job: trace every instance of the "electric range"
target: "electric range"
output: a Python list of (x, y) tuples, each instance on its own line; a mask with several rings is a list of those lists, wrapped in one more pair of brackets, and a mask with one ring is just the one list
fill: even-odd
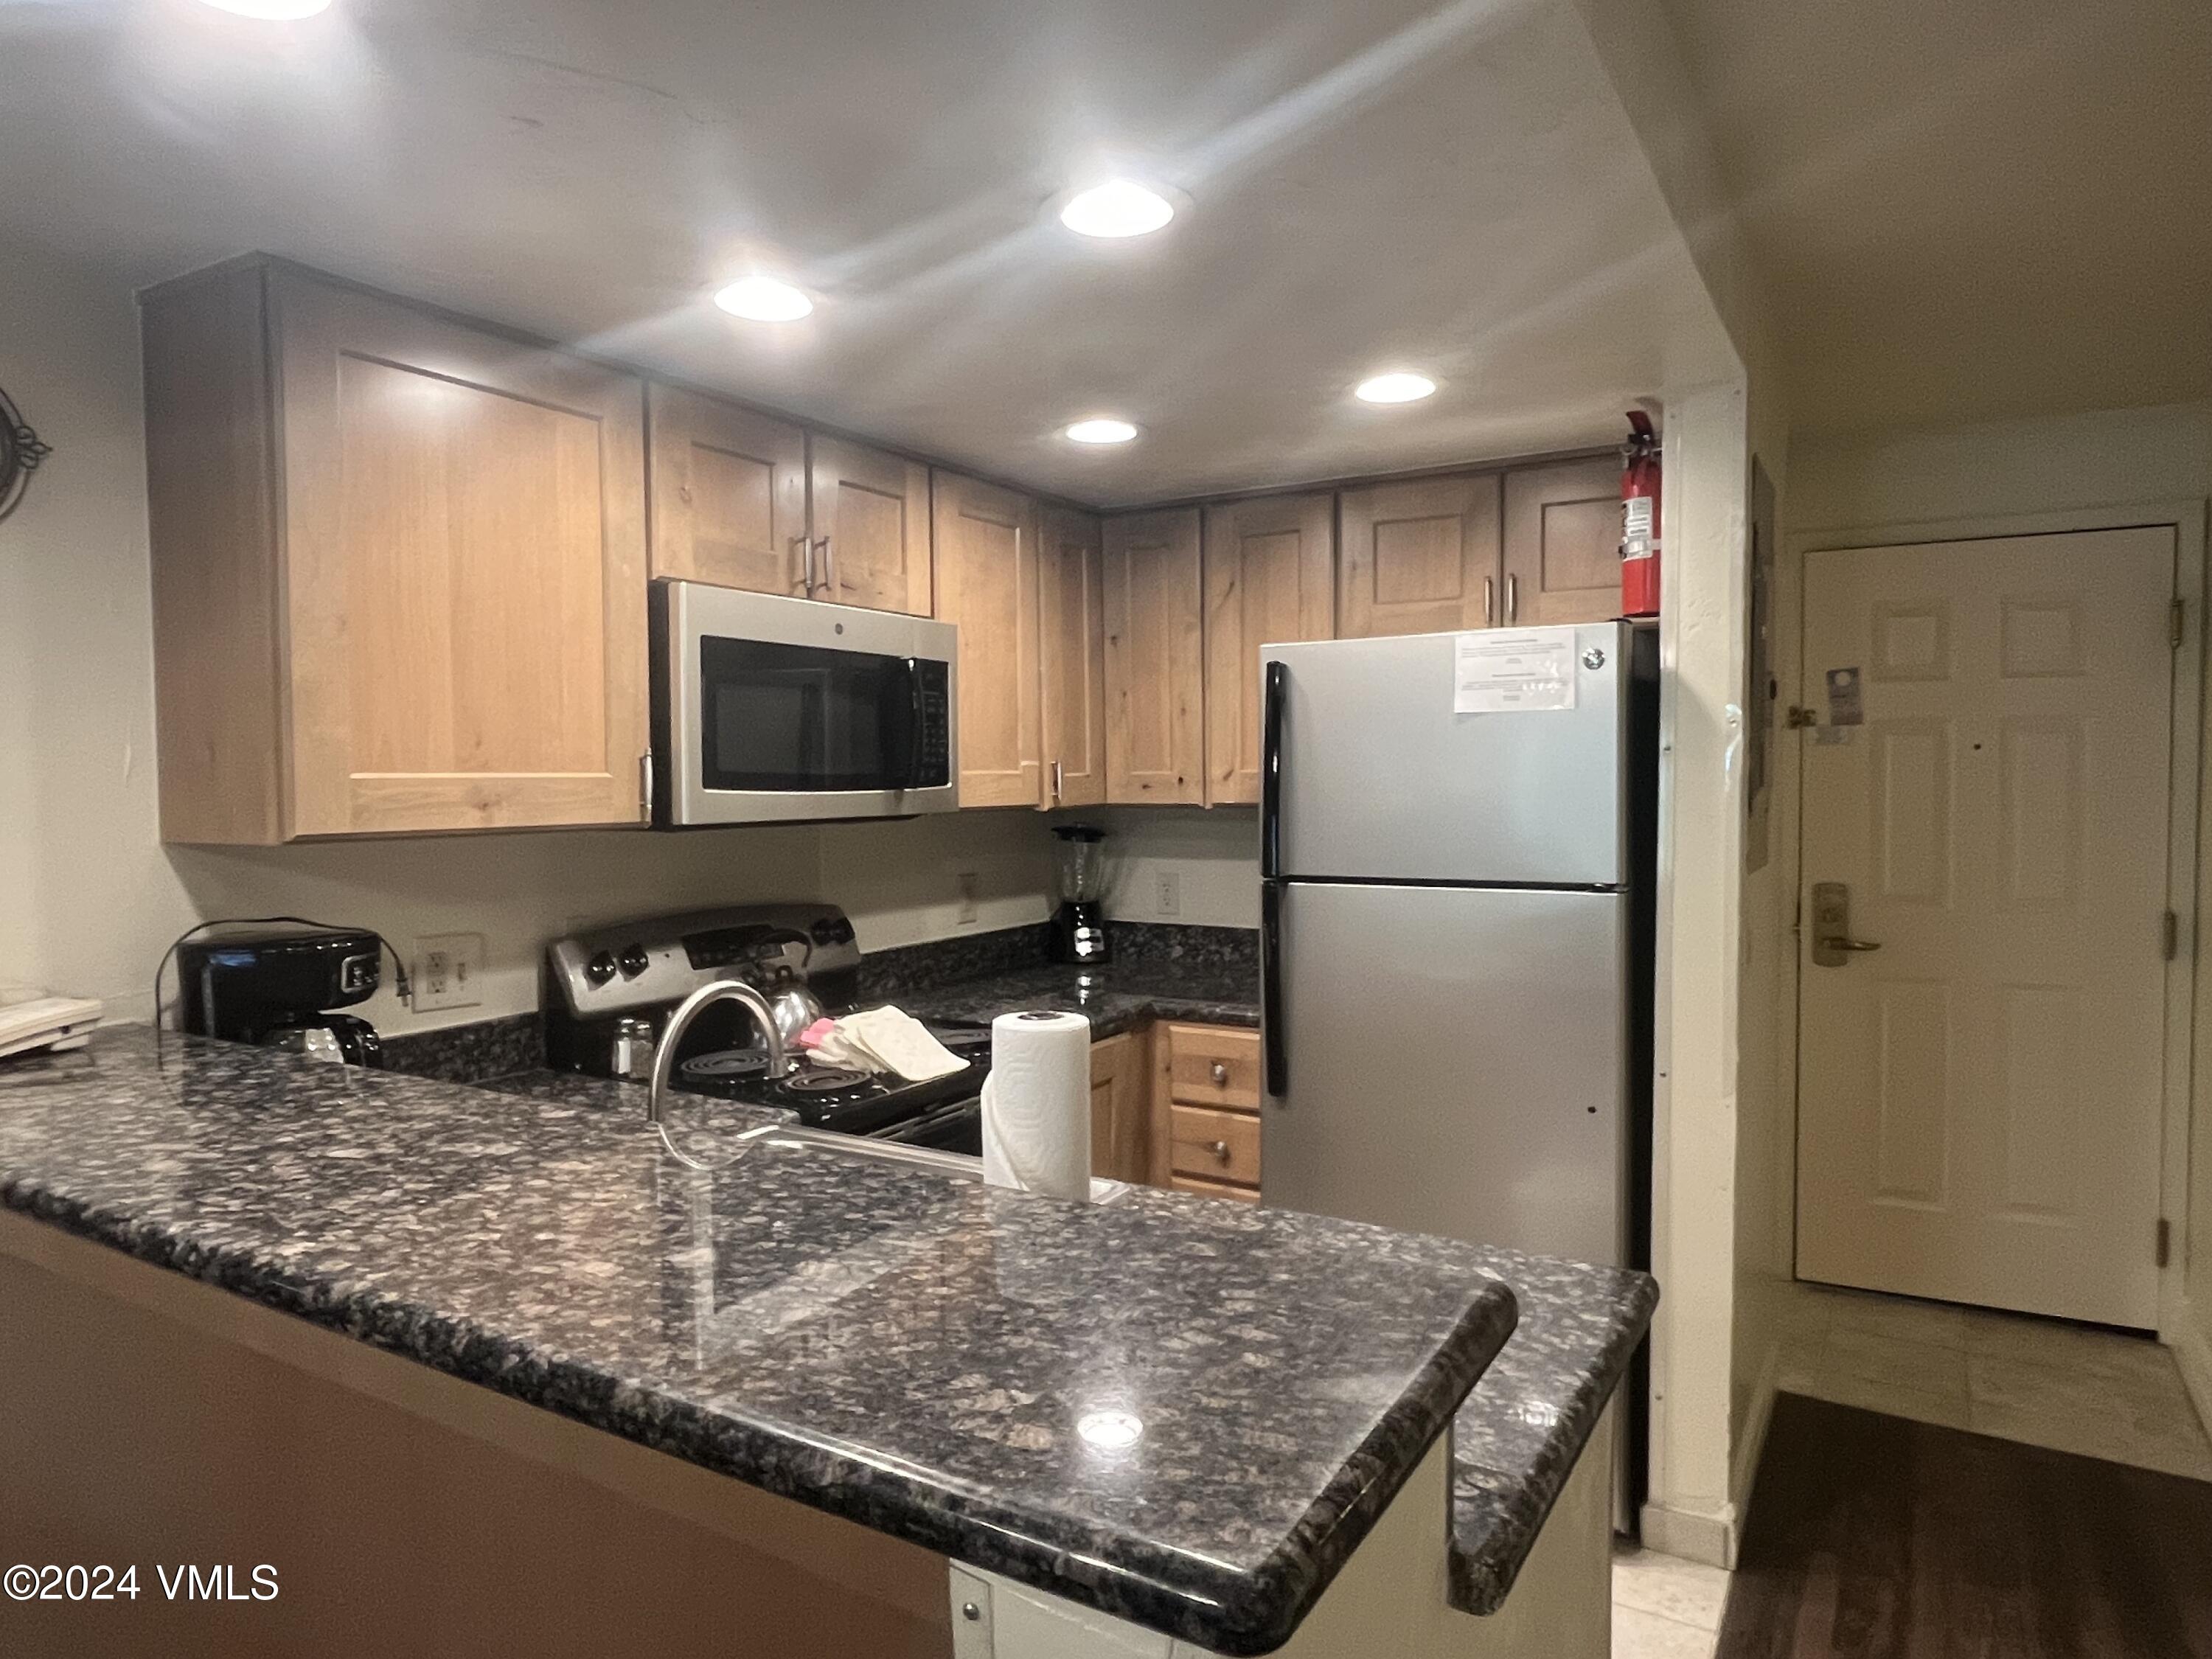
[[(545, 956), (548, 1064), (596, 1076), (642, 1079), (649, 1075), (656, 1046), (675, 1006), (695, 989), (719, 979), (738, 978), (770, 994), (774, 988), (802, 982), (833, 1013), (854, 1007), (860, 956), (850, 921), (835, 905), (791, 904), (719, 908), (613, 925), (555, 941)], [(830, 1066), (795, 1050), (781, 1077), (771, 1077), (757, 1028), (744, 1008), (726, 1002), (704, 1009), (685, 1033), (670, 1077), (672, 1088), (706, 1097), (791, 1111), (805, 1127), (981, 1155), (981, 1089), (991, 1062), (988, 1026), (929, 1026), (934, 1036), (967, 1065), (958, 1073), (922, 1083)]]

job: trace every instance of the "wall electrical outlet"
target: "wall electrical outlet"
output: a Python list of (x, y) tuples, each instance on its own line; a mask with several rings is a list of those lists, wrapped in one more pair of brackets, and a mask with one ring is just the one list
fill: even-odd
[(484, 939), (481, 934), (462, 933), (419, 938), (416, 942), (412, 971), (413, 1007), (418, 1012), (480, 1006), (482, 1000), (480, 986), (484, 958)]
[(1172, 917), (1180, 915), (1180, 872), (1163, 869), (1155, 873), (1155, 913), (1160, 916)]
[(974, 924), (979, 920), (979, 878), (976, 872), (965, 872), (957, 874), (957, 897), (956, 922), (959, 924)]

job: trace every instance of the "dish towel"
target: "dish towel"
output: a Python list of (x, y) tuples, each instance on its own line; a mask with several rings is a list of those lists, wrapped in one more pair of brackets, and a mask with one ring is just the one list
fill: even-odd
[(887, 1006), (817, 1023), (800, 1036), (800, 1042), (826, 1064), (873, 1073), (891, 1073), (911, 1082), (930, 1081), (961, 1072), (968, 1064), (945, 1048), (920, 1021), (895, 1006)]

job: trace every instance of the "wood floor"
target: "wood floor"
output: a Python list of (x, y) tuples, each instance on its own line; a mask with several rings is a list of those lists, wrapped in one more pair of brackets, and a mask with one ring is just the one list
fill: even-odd
[(1784, 1394), (1775, 1409), (1717, 1650), (1723, 1659), (2212, 1659), (2212, 1485)]

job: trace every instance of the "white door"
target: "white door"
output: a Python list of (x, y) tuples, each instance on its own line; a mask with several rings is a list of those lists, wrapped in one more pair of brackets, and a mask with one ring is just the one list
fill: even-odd
[[(1806, 574), (1805, 684), (1824, 728), (1804, 732), (1797, 1269), (1802, 1279), (2146, 1328), (2156, 1325), (2155, 1220), (2158, 1213), (2175, 534), (2167, 527), (1811, 552)], [(1815, 964), (1814, 888), (1845, 884), (1850, 935), (1879, 949), (1839, 952), (1840, 965)], [(1863, 724), (1833, 726), (1857, 697)]]

